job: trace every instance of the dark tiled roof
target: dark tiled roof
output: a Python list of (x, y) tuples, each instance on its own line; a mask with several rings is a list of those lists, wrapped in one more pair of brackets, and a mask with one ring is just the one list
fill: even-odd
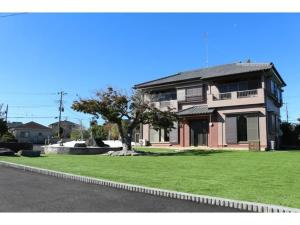
[(215, 110), (213, 109), (208, 109), (208, 106), (206, 105), (202, 105), (198, 106), (195, 106), (182, 110), (177, 113), (178, 116), (183, 116), (194, 115), (209, 114), (213, 112)]
[[(66, 125), (79, 126), (79, 125), (70, 121), (66, 120), (62, 121), (61, 120), (61, 125)], [(50, 126), (58, 126), (58, 122), (56, 122), (49, 125)]]
[[(199, 69), (191, 71), (181, 72), (174, 75), (165, 77), (147, 82), (135, 85), (135, 88), (143, 88), (145, 87), (159, 85), (172, 82), (178, 82), (187, 80), (198, 79), (204, 79), (202, 80), (213, 78), (231, 75), (241, 74), (245, 74), (250, 72), (254, 72), (272, 69), (273, 67), (276, 72), (277, 71), (272, 63), (244, 63), (238, 62), (240, 63), (234, 63), (216, 66), (207, 68)], [(281, 81), (285, 84), (279, 74), (278, 74)]]
[(40, 129), (49, 130), (51, 129), (45, 126), (32, 121), (33, 122), (31, 122), (24, 124), (21, 125), (14, 128), (15, 129), (37, 129), (42, 130)]

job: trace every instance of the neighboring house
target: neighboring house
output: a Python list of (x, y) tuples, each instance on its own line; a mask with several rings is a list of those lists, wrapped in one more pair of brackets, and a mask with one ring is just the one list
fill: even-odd
[(22, 122), (9, 122), (8, 121), (7, 126), (9, 130), (14, 128), (23, 124)]
[[(67, 120), (63, 120), (65, 121), (61, 121), (61, 127), (63, 132), (62, 133), (62, 138), (70, 138), (71, 132), (74, 130), (80, 129), (80, 125)], [(48, 125), (52, 129), (52, 133), (56, 135), (58, 134), (58, 122)]]
[(174, 75), (151, 81), (135, 85), (135, 88), (144, 91), (144, 100), (163, 110), (170, 107), (177, 111), (179, 118), (179, 122), (171, 132), (167, 132), (163, 130), (156, 131), (148, 125), (143, 125), (140, 134), (142, 138), (148, 141), (153, 145), (179, 145), (183, 147), (196, 146), (239, 148), (247, 148), (250, 142), (258, 144), (263, 151), (270, 146), (271, 141), (279, 142), (280, 108), (282, 105), (282, 96), (283, 88), (286, 84), (272, 63), (253, 63), (249, 62), (244, 63), (240, 62), (179, 73)]
[(31, 122), (14, 127), (10, 129), (18, 141), (19, 142), (29, 142), (35, 144), (45, 144), (45, 140), (46, 140), (52, 136), (52, 132), (51, 129), (47, 127), (32, 121), (33, 122)]

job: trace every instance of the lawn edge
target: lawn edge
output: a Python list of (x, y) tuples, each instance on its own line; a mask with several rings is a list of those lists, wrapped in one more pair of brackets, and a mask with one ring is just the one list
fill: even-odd
[(154, 188), (126, 183), (122, 183), (108, 180), (78, 175), (74, 174), (51, 170), (35, 167), (19, 164), (4, 161), (0, 161), (0, 165), (13, 168), (20, 169), (26, 171), (32, 172), (64, 179), (79, 181), (85, 183), (100, 185), (134, 192), (138, 192), (152, 195), (182, 200), (190, 201), (207, 204), (211, 205), (220, 206), (260, 213), (265, 212), (271, 212), (296, 213), (300, 213), (300, 209), (276, 205), (260, 203), (244, 201), (228, 199), (226, 198), (217, 197), (180, 192), (163, 189)]

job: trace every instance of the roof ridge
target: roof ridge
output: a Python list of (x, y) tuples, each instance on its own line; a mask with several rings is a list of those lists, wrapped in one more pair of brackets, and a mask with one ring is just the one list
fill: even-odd
[(152, 82), (157, 81), (168, 78), (175, 76), (177, 76), (181, 74), (183, 72), (181, 72), (171, 75), (159, 78), (149, 81), (141, 83), (139, 83), (133, 86), (136, 86), (134, 87), (146, 84)]
[(34, 121), (30, 121), (30, 122), (22, 124), (18, 126), (14, 127), (14, 129), (17, 128), (25, 128), (29, 126), (27, 125), (36, 125), (41, 128), (46, 129), (51, 129), (46, 126), (38, 123)]
[[(181, 82), (191, 80), (204, 80), (209, 79), (213, 77), (217, 77), (233, 75), (250, 73), (259, 71), (263, 71), (275, 68), (273, 62), (244, 62), (238, 61), (240, 62), (235, 62), (224, 64), (212, 66), (209, 67), (196, 69), (183, 71), (172, 75), (163, 77), (134, 85), (134, 88), (145, 88), (157, 85), (173, 82)], [(285, 82), (282, 80), (283, 84)]]

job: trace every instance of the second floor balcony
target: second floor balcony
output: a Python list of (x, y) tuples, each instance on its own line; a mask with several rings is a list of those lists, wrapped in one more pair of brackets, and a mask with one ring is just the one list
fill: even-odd
[(208, 94), (208, 103), (209, 107), (218, 107), (229, 106), (244, 105), (259, 104), (263, 104), (264, 102), (264, 90), (261, 88), (257, 89), (253, 89), (249, 90), (237, 91), (221, 93), (214, 93)]
[(158, 103), (158, 101), (150, 103), (153, 104), (151, 105), (161, 110), (163, 110), (163, 111), (168, 109), (169, 108), (174, 109), (172, 110), (177, 111), (178, 109), (178, 107), (177, 100), (171, 100), (167, 101), (159, 101)]

